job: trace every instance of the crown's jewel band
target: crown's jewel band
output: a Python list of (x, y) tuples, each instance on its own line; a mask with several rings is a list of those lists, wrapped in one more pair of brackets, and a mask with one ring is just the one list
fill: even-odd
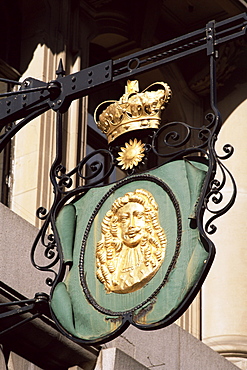
[(125, 90), (125, 94), (117, 101), (107, 101), (102, 103), (96, 108), (94, 116), (95, 121), (99, 129), (106, 134), (109, 143), (111, 142), (121, 135), (129, 131), (151, 128), (159, 128), (161, 117), (161, 113), (170, 100), (172, 93), (169, 85), (163, 82), (157, 82), (151, 85), (140, 93), (139, 90), (138, 81), (128, 81)]

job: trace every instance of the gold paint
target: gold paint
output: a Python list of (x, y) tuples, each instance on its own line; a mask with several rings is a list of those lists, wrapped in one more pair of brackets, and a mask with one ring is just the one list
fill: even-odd
[(150, 313), (153, 309), (156, 302), (156, 299), (153, 299), (149, 304), (141, 309), (135, 314), (134, 314), (133, 318), (136, 323), (141, 324), (147, 324), (147, 317), (148, 313)]
[(117, 330), (121, 324), (122, 322), (122, 317), (106, 317), (105, 320), (109, 322), (110, 322), (110, 327), (111, 327), (110, 331), (112, 332)]
[(170, 100), (172, 93), (169, 85), (163, 82), (157, 82), (151, 85), (142, 92), (139, 93), (139, 89), (138, 80), (133, 81), (128, 81), (125, 90), (125, 94), (117, 101), (107, 101), (100, 104), (96, 109), (94, 115), (95, 122), (100, 130), (105, 133), (108, 139), (108, 143), (112, 142), (115, 138), (127, 132), (135, 130), (150, 128), (158, 128), (161, 120), (161, 113)]
[(128, 80), (127, 82), (127, 86), (125, 86), (125, 94), (129, 94), (138, 93), (139, 91), (139, 85), (138, 80), (133, 80), (135, 81)]
[(96, 256), (97, 266), (97, 277), (104, 286), (107, 292), (124, 293), (128, 293), (133, 292), (139, 289), (149, 282), (159, 269), (164, 260), (167, 242), (166, 236), (164, 231), (159, 224), (158, 213), (158, 206), (154, 198), (151, 193), (143, 189), (137, 189), (133, 192), (128, 192), (122, 197), (116, 199), (102, 221), (101, 230), (102, 232), (101, 239), (97, 244)]
[(135, 166), (137, 166), (139, 162), (141, 162), (143, 157), (144, 157), (145, 146), (141, 141), (137, 141), (136, 137), (134, 140), (130, 140), (129, 143), (125, 143), (125, 147), (121, 147), (121, 151), (117, 153), (120, 155), (117, 158), (122, 169), (131, 169)]

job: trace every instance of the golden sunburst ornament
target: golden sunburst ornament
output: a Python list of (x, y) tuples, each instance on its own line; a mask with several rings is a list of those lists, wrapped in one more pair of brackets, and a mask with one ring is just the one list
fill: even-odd
[(139, 162), (141, 162), (145, 154), (144, 155), (145, 148), (145, 144), (142, 143), (140, 139), (138, 142), (136, 138), (134, 140), (130, 140), (129, 143), (125, 143), (125, 147), (121, 147), (121, 151), (117, 153), (120, 155), (117, 159), (119, 162), (119, 167), (120, 165), (123, 170), (131, 169), (135, 166), (137, 166)]

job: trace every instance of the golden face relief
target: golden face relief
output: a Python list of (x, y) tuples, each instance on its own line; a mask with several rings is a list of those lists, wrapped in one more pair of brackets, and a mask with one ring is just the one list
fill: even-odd
[(102, 232), (101, 239), (97, 244), (96, 252), (97, 270), (97, 277), (104, 285), (106, 292), (125, 293), (131, 293), (141, 288), (153, 277), (160, 267), (164, 259), (167, 241), (165, 233), (163, 229), (159, 224), (158, 211), (158, 206), (151, 193), (143, 189), (137, 189), (133, 192), (126, 193), (123, 197), (116, 198), (110, 209), (106, 214), (102, 222), (101, 228)]
[(119, 209), (117, 213), (119, 229), (121, 236), (121, 238), (124, 244), (131, 248), (135, 247), (139, 244), (141, 240), (144, 235), (145, 227), (146, 219), (145, 221), (144, 209), (143, 205), (136, 203), (130, 202)]

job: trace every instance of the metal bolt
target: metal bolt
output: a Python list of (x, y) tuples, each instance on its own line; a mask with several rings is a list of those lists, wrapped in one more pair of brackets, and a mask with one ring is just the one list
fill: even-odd
[(72, 82), (75, 82), (76, 81), (76, 77), (74, 76), (72, 76)]
[(63, 102), (60, 100), (58, 100), (57, 103), (59, 105)]

